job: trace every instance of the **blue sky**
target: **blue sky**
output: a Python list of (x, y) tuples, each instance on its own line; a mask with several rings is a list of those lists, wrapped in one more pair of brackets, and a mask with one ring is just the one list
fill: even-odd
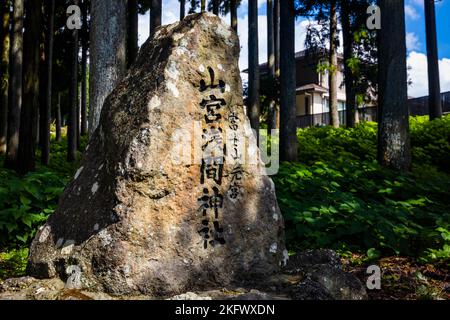
[[(424, 17), (423, 0), (405, 0), (408, 56), (408, 64), (411, 68), (409, 74), (412, 84), (409, 88), (409, 95), (415, 97), (428, 95), (426, 52), (425, 23)], [(437, 26), (439, 49), (441, 88), (441, 92), (450, 91), (450, 0), (442, 0), (436, 3)], [(243, 0), (241, 6), (238, 11), (238, 29), (241, 45), (241, 51), (240, 66), (242, 70), (248, 66), (248, 49), (247, 47), (248, 35), (247, 29), (248, 25), (248, 0)], [(267, 31), (266, 0), (258, 0), (259, 12), (259, 52), (260, 62), (267, 62)], [(178, 20), (179, 14), (179, 4), (178, 0), (163, 0), (163, 24), (173, 23)], [(305, 32), (309, 23), (314, 23), (314, 21), (308, 21), (304, 19), (299, 19), (296, 23), (296, 50), (301, 50), (304, 48)], [(142, 43), (147, 39), (149, 31), (149, 16), (148, 14), (139, 18), (139, 25), (140, 43)], [(229, 16), (223, 18), (227, 23), (230, 21)], [(244, 82), (246, 76), (243, 74)]]

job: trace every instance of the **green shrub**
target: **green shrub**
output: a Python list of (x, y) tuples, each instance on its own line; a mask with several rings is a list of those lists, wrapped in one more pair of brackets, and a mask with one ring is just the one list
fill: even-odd
[(424, 260), (450, 260), (450, 178), (448, 174), (450, 166), (450, 116), (430, 122), (426, 117), (411, 118), (411, 137), (413, 156), (413, 173), (402, 174), (382, 168), (376, 163), (377, 139), (377, 123), (362, 123), (354, 128), (335, 128), (327, 127), (302, 129), (298, 131), (299, 151), (299, 163), (284, 163), (275, 179), (279, 203), (286, 220), (286, 228), (288, 244), (299, 247), (332, 248), (342, 250), (353, 250), (373, 254), (401, 254), (421, 257)]
[(275, 178), (279, 203), (286, 222), (287, 243), (293, 246), (307, 248), (331, 248), (343, 250), (380, 252), (384, 254), (400, 254), (425, 257), (450, 258), (445, 252), (437, 251), (430, 252), (429, 248), (444, 248), (450, 239), (439, 236), (449, 228), (443, 221), (450, 221), (450, 180), (448, 176), (437, 180), (421, 179), (412, 174), (401, 175), (382, 168), (376, 162), (337, 158), (333, 164), (318, 162), (310, 166), (300, 163), (292, 164), (286, 163), (282, 165), (280, 172)]
[(61, 194), (67, 181), (62, 179), (57, 175), (48, 171), (40, 171), (31, 173), (21, 178), (11, 171), (1, 170), (0, 175), (0, 247), (4, 247), (28, 243), (35, 233), (37, 228), (43, 224), (56, 207), (59, 195)]
[[(76, 169), (78, 165), (78, 161), (73, 163), (66, 162), (67, 139), (64, 138), (60, 143), (51, 143), (51, 152), (50, 165), (46, 167), (37, 164), (37, 170), (24, 176), (17, 175), (14, 171), (7, 170), (2, 168), (0, 170), (0, 249), (5, 249), (14, 248), (29, 244), (39, 227), (44, 224), (49, 215), (53, 213), (57, 206), (59, 197)], [(86, 138), (82, 138), (81, 144), (83, 148), (86, 143)], [(4, 159), (0, 159), (2, 163)]]
[(450, 172), (450, 114), (442, 118), (434, 120), (430, 122), (427, 117), (417, 117), (411, 118), (411, 138), (413, 161), (417, 164), (428, 164), (448, 173)]

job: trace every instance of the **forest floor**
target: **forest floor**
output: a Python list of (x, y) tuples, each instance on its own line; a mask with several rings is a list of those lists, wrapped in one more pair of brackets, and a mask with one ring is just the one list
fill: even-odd
[(353, 254), (349, 257), (343, 258), (343, 262), (344, 270), (355, 275), (364, 284), (367, 280), (368, 274), (366, 273), (367, 269), (370, 265), (376, 265), (380, 267), (382, 273), (380, 290), (367, 290), (368, 295), (371, 300), (450, 300), (450, 269), (448, 265), (442, 264), (422, 264), (409, 257), (394, 256), (381, 258), (377, 261), (368, 262), (359, 254)]

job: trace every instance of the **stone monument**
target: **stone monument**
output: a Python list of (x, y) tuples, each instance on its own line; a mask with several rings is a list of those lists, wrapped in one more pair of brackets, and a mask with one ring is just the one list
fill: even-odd
[(190, 15), (180, 22), (159, 28), (153, 37), (144, 44), (136, 61), (126, 76), (105, 101), (99, 126), (91, 138), (80, 167), (60, 199), (59, 207), (37, 234), (31, 246), (28, 268), (29, 274), (37, 278), (61, 278), (68, 288), (100, 291), (118, 295), (144, 294), (166, 296), (188, 291), (222, 287), (250, 279), (262, 279), (277, 272), (287, 259), (284, 241), (284, 228), (272, 181), (264, 172), (255, 137), (244, 109), (240, 73), (238, 65), (239, 43), (237, 35), (216, 16), (206, 13)]

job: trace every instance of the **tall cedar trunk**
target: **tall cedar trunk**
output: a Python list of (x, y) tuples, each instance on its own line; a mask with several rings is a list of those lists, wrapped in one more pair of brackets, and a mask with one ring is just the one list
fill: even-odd
[(237, 7), (237, 0), (230, 0), (230, 7), (231, 25), (232, 29), (236, 32), (238, 31), (238, 26)]
[(278, 78), (280, 74), (280, 0), (274, 0), (273, 18), (274, 20), (274, 44), (275, 66), (275, 73)]
[(50, 154), (50, 127), (52, 103), (52, 82), (53, 60), (54, 19), (55, 7), (55, 0), (50, 0), (48, 8), (46, 46), (46, 73), (45, 96), (45, 112), (41, 113), (41, 115), (43, 118), (41, 122), (41, 135), (40, 135), (42, 151), (41, 154), (41, 163), (48, 166)]
[(218, 15), (219, 15), (219, 0), (213, 0), (213, 9), (212, 7), (213, 11), (213, 14)]
[(90, 87), (89, 135), (92, 135), (98, 125), (102, 108), (104, 101), (124, 74), (126, 69), (126, 10), (125, 1), (121, 0), (113, 0), (109, 1), (99, 0), (91, 0), (90, 59), (90, 77), (89, 75)]
[(24, 55), (23, 104), (21, 114), (19, 141), (19, 155), (17, 160), (18, 164), (17, 171), (22, 174), (34, 170), (35, 166), (35, 145), (37, 130), (36, 131), (39, 103), (39, 90), (40, 86), (39, 71), (40, 47), (40, 43), (42, 28), (42, 0), (35, 0), (31, 1), (26, 1), (26, 13), (24, 39)]
[(424, 0), (426, 27), (427, 58), (428, 64), (428, 74), (429, 96), (429, 106), (430, 120), (442, 117), (442, 99), (440, 91), (439, 65), (438, 58), (438, 52), (436, 28), (435, 5), (434, 0)]
[(253, 36), (248, 37), (248, 42), (249, 52), (248, 56), (249, 60), (249, 68), (248, 91), (248, 111), (252, 129), (256, 131), (257, 137), (259, 132), (260, 104), (259, 96), (260, 88), (259, 52), (258, 47), (258, 5), (257, 0), (249, 0), (249, 28), (248, 33)]
[(154, 34), (157, 27), (161, 26), (162, 16), (162, 1), (160, 0), (151, 0), (150, 19), (150, 37)]
[(205, 12), (206, 10), (206, 0), (201, 0), (201, 12)]
[[(40, 51), (39, 78), (40, 78), (39, 95), (39, 105), (37, 122), (36, 129), (36, 143), (42, 151), (43, 147), (43, 140), (39, 138), (44, 134), (43, 131), (45, 127), (44, 120), (45, 122), (46, 104), (46, 90), (47, 80), (46, 59), (47, 51), (46, 53), (47, 42), (46, 44), (47, 34), (46, 26), (41, 35), (40, 44), (41, 42)], [(48, 8), (44, 2), (43, 9), (43, 18), (42, 23), (44, 27), (47, 21)]]
[(55, 114), (56, 133), (55, 141), (58, 142), (62, 141), (61, 140), (61, 120), (62, 122), (61, 115), (61, 94), (59, 91), (57, 94), (57, 95), (56, 116)]
[[(78, 74), (77, 75), (77, 88), (76, 92), (77, 96), (76, 105), (76, 147), (78, 151), (81, 151), (81, 84), (79, 80)], [(78, 73), (79, 65), (77, 67), (77, 73)]]
[(378, 81), (379, 85), (379, 107), (378, 158), (381, 165), (404, 171), (409, 170), (411, 165), (411, 156), (409, 130), (409, 115), (407, 103), (407, 81), (405, 21), (404, 0), (380, 0), (380, 8), (382, 13), (381, 18), (382, 27), (379, 31), (379, 37), (378, 41), (379, 49), (379, 77)]
[(128, 0), (128, 15), (127, 13), (128, 18), (127, 25), (128, 23), (127, 42), (127, 66), (129, 69), (136, 59), (138, 52), (139, 47), (138, 46), (138, 0)]
[(185, 16), (186, 12), (185, 13), (186, 1), (184, 0), (179, 0), (180, 2), (180, 20), (183, 20)]
[(356, 101), (356, 97), (354, 77), (353, 73), (348, 63), (349, 59), (351, 59), (353, 55), (353, 49), (354, 41), (351, 27), (350, 12), (349, 2), (343, 0), (342, 4), (341, 19), (341, 23), (343, 31), (343, 39), (344, 71), (346, 98), (346, 125), (349, 127), (354, 127), (359, 121), (359, 117), (357, 109)]
[[(72, 162), (76, 160), (77, 142), (77, 122), (79, 122), (78, 113), (77, 111), (78, 107), (78, 53), (79, 49), (78, 42), (78, 30), (76, 29), (71, 30), (72, 36), (72, 44), (70, 64), (70, 73), (69, 96), (68, 126), (67, 127), (68, 144), (67, 155), (67, 161)], [(73, 4), (78, 5), (78, 0), (75, 0)]]
[(7, 152), (5, 160), (5, 167), (11, 169), (17, 169), (17, 162), (19, 146), (20, 116), (21, 116), (22, 100), (23, 78), (22, 79), (23, 61), (23, 28), (24, 6), (24, 0), (13, 0), (13, 10), (11, 32), (10, 61), (10, 69), (8, 99), (8, 114), (7, 119), (8, 123), (7, 140)]
[[(275, 50), (274, 33), (274, 29), (273, 0), (267, 0), (267, 22), (268, 60), (269, 75), (271, 83), (275, 83)], [(269, 129), (276, 129), (276, 102), (274, 98), (269, 102), (269, 106), (268, 125)]]
[(336, 3), (331, 1), (330, 8), (330, 41), (329, 64), (330, 68), (329, 73), (329, 97), (330, 119), (331, 125), (336, 128), (340, 127), (339, 126), (339, 115), (338, 110), (337, 87), (338, 58), (337, 56), (338, 26)]
[(89, 40), (88, 37), (89, 36), (88, 29), (88, 23), (87, 19), (88, 11), (88, 4), (86, 0), (84, 0), (82, 8), (83, 8), (83, 23), (81, 44), (82, 46), (81, 69), (81, 125), (80, 132), (82, 136), (86, 136), (88, 132), (87, 111), (88, 108), (87, 103), (87, 64)]
[(280, 102), (281, 106), (280, 115), (280, 161), (297, 161), (297, 138), (296, 134), (297, 130), (296, 123), (296, 84), (295, 61), (295, 21), (294, 0), (280, 1), (280, 17), (283, 17), (280, 22), (280, 38), (282, 35), (283, 41), (280, 46)]
[(7, 122), (8, 100), (8, 88), (9, 82), (8, 77), (10, 41), (9, 29), (10, 21), (10, 5), (9, 1), (4, 1), (0, 6), (0, 17), (1, 21), (0, 30), (0, 97), (0, 154), (5, 154), (7, 149)]

